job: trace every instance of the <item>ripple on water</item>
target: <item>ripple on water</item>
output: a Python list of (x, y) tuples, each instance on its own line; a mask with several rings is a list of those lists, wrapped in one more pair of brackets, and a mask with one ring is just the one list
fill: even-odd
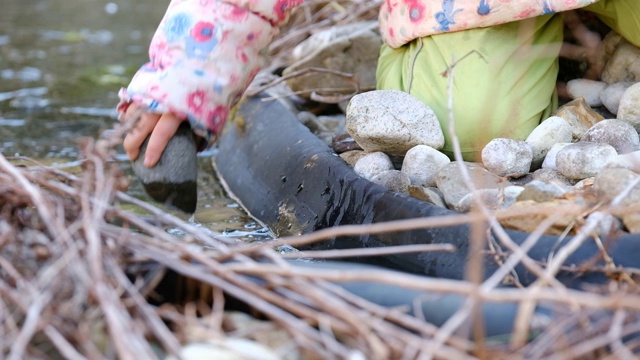
[(0, 101), (4, 101), (13, 99), (17, 99), (27, 97), (34, 97), (36, 98), (44, 96), (49, 90), (45, 87), (36, 87), (34, 88), (26, 88), (12, 91), (4, 92), (0, 92)]
[(42, 76), (42, 72), (40, 69), (33, 67), (24, 67), (20, 70), (6, 69), (0, 70), (0, 78), (7, 80), (20, 80), (26, 82), (33, 82), (41, 80)]
[(25, 125), (26, 121), (23, 119), (5, 119), (1, 117), (0, 118), (0, 126), (15, 127), (20, 127)]
[[(100, 4), (84, 0), (57, 0), (37, 1), (31, 6), (24, 6), (25, 1), (9, 0), (1, 3), (0, 24), (9, 31), (0, 34), (0, 134), (0, 151), (5, 155), (23, 155), (50, 165), (65, 169), (78, 167), (77, 138), (85, 136), (97, 138), (104, 130), (112, 127), (116, 119), (117, 89), (126, 85), (133, 73), (145, 61), (149, 42), (165, 9), (157, 4), (157, 0), (138, 0), (133, 4), (108, 0)], [(198, 208), (194, 225), (236, 239), (253, 241), (271, 238), (268, 230), (259, 225), (225, 194), (214, 175), (210, 163), (210, 158), (215, 149), (201, 153)], [(115, 161), (121, 161), (121, 167), (132, 179), (128, 194), (152, 203), (128, 167), (129, 162), (120, 147)], [(168, 229), (174, 235), (180, 235), (179, 229)], [(83, 17), (73, 16), (81, 12)], [(177, 216), (185, 216), (168, 211)]]

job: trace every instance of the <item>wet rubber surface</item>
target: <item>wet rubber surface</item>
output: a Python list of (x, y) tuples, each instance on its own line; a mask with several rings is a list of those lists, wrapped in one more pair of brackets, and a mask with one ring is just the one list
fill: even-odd
[[(392, 220), (453, 215), (452, 211), (387, 190), (360, 177), (327, 146), (305, 128), (288, 108), (278, 101), (262, 101), (258, 98), (251, 98), (243, 103), (239, 113), (241, 126), (229, 126), (219, 142), (220, 150), (214, 161), (217, 170), (231, 192), (235, 194), (250, 213), (270, 227), (279, 235), (293, 235), (338, 225), (375, 223)], [(432, 253), (394, 255), (375, 260), (379, 264), (414, 273), (457, 279), (463, 278), (468, 255), (470, 233), (467, 225), (334, 239), (321, 245), (330, 248), (369, 247), (433, 243), (451, 243), (459, 249), (452, 254)], [(640, 236), (628, 235), (605, 241), (609, 253), (616, 265), (636, 267), (640, 266), (640, 259), (635, 256), (640, 250)], [(542, 236), (528, 254), (535, 260), (545, 262), (552, 252), (556, 252), (572, 238), (560, 239), (556, 236)], [(599, 260), (599, 251), (595, 242), (589, 238), (570, 256), (565, 265), (579, 266), (593, 259)], [(581, 275), (560, 273), (559, 278), (571, 286), (577, 286), (584, 281), (598, 281), (604, 278), (601, 274)], [(536, 279), (522, 266), (517, 266), (516, 271), (519, 282), (525, 285)], [(506, 230), (516, 244), (522, 244), (530, 234)], [(485, 276), (489, 276), (499, 266), (488, 255), (485, 260)]]

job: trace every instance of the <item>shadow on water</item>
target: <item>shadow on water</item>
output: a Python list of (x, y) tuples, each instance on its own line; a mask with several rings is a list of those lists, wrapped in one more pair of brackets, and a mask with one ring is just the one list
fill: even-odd
[[(50, 164), (64, 164), (76, 160), (78, 156), (76, 142), (78, 138), (87, 136), (95, 138), (111, 127), (116, 119), (117, 90), (126, 84), (137, 68), (147, 60), (147, 46), (168, 3), (155, 0), (116, 0), (111, 2), (102, 0), (2, 0), (0, 15), (0, 151), (4, 156), (22, 155)], [(208, 152), (200, 156), (199, 199), (196, 222), (206, 228), (244, 239), (261, 239), (269, 237), (269, 233), (245, 214), (235, 202), (227, 197), (212, 171), (209, 159), (212, 153)], [(134, 179), (128, 193), (148, 201), (140, 184)], [(122, 168), (130, 175), (131, 169), (127, 161), (122, 161)], [(120, 148), (118, 160), (126, 159)]]

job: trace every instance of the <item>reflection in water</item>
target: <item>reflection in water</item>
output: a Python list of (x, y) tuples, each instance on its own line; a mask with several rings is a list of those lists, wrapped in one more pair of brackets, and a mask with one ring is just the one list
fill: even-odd
[[(50, 164), (63, 164), (75, 161), (79, 155), (75, 144), (79, 137), (98, 137), (100, 133), (112, 127), (116, 117), (117, 90), (126, 84), (137, 68), (147, 60), (147, 46), (169, 1), (145, 0), (117, 0), (109, 2), (93, 0), (2, 0), (0, 15), (0, 152), (6, 156), (20, 155), (34, 158)], [(264, 238), (264, 229), (254, 228), (256, 224), (228, 198), (215, 178), (208, 160), (209, 153), (200, 157), (199, 208), (196, 214), (196, 221), (210, 229), (243, 238)], [(130, 189), (131, 194), (148, 201), (140, 184), (134, 180)], [(130, 173), (128, 162), (122, 161), (123, 168)], [(117, 159), (125, 159), (120, 153)]]

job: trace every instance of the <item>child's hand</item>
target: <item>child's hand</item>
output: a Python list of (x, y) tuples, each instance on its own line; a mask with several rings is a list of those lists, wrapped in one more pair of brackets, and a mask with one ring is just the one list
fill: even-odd
[(589, 29), (583, 22), (577, 12), (573, 11), (564, 13), (565, 23), (571, 34), (578, 44), (572, 44), (564, 42), (559, 56), (574, 60), (586, 62), (588, 68), (583, 78), (595, 80), (599, 80), (606, 62), (606, 57), (602, 40), (600, 34)]
[[(176, 132), (181, 123), (186, 120), (181, 119), (170, 113), (161, 114), (144, 112), (141, 116), (136, 126), (124, 139), (123, 146), (130, 160), (133, 161), (137, 159), (142, 145), (146, 138), (150, 135), (145, 154), (144, 165), (149, 168), (155, 166), (162, 154), (167, 144)], [(126, 112), (127, 118), (133, 115), (138, 109), (137, 105), (131, 104)]]

